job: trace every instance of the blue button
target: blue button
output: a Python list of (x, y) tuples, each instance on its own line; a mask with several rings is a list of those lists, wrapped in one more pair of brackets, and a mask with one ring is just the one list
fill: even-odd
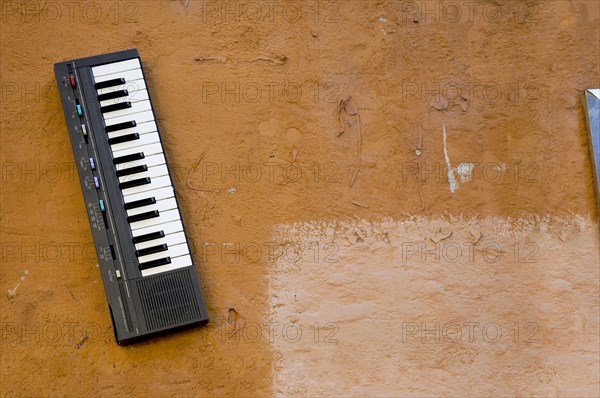
[(77, 112), (79, 116), (82, 116), (83, 114), (82, 108), (80, 104), (78, 104), (76, 105), (77, 109)]
[(105, 207), (104, 202), (103, 200), (99, 200), (100, 209), (103, 213), (105, 211)]

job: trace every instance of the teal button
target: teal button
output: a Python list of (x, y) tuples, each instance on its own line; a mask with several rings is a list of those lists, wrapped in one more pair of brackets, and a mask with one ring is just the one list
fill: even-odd
[(105, 207), (104, 202), (103, 200), (99, 200), (100, 209), (103, 213), (105, 211)]
[(82, 108), (80, 104), (77, 104), (77, 112), (79, 116), (82, 116), (83, 114)]

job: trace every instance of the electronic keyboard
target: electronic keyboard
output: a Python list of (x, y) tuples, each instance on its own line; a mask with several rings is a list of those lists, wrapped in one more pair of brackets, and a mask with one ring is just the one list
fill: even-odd
[(55, 72), (90, 222), (117, 343), (122, 345), (183, 328), (206, 323), (208, 318), (192, 254), (188, 242), (169, 168), (139, 55), (137, 48), (119, 52), (62, 62), (55, 64)]

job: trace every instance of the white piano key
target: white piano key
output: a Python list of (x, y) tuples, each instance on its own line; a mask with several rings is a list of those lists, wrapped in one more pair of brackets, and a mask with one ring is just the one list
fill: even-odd
[(146, 165), (148, 168), (167, 163), (164, 156), (161, 152), (161, 154), (157, 154), (148, 156), (143, 159), (130, 162), (116, 165), (116, 170), (121, 170), (133, 167), (142, 165)]
[(108, 133), (108, 138), (113, 138), (134, 133), (137, 133), (141, 135), (148, 133), (155, 132), (157, 131), (157, 127), (155, 122), (144, 122), (146, 123), (137, 124), (136, 127), (131, 128)]
[(139, 229), (143, 229), (160, 224), (180, 220), (179, 209), (172, 209), (174, 210), (169, 210), (162, 213), (157, 217), (150, 219), (134, 222), (129, 225), (132, 231)]
[(139, 264), (145, 263), (165, 258), (170, 257), (172, 265), (174, 259), (179, 257), (186, 256), (190, 255), (189, 247), (187, 243), (183, 243), (169, 248), (165, 251), (160, 252), (138, 257)]
[(154, 116), (152, 110), (148, 111), (142, 112), (132, 115), (124, 116), (112, 118), (109, 120), (105, 120), (105, 125), (108, 126), (125, 122), (134, 121), (139, 124), (146, 122), (154, 121)]
[(137, 153), (142, 152), (147, 157), (151, 155), (163, 153), (162, 147), (160, 143), (155, 143), (144, 145), (134, 147), (116, 151), (113, 151), (113, 157), (116, 158)]
[(187, 255), (178, 257), (174, 258), (171, 258), (171, 263), (166, 265), (150, 268), (146, 270), (141, 271), (143, 277), (145, 277), (162, 273), (185, 267), (192, 266), (192, 260), (190, 255)]
[(95, 83), (98, 83), (119, 78), (123, 78), (126, 82), (130, 81), (134, 81), (144, 79), (143, 71), (141, 69), (132, 70), (128, 71), (115, 73), (96, 77), (95, 75), (94, 79)]
[(98, 95), (126, 89), (130, 92), (146, 90), (147, 88), (145, 81), (141, 76), (139, 79), (129, 81), (125, 79), (126, 80), (124, 84), (116, 85), (111, 87), (103, 88), (96, 90)]
[(119, 73), (131, 70), (137, 69), (141, 69), (141, 65), (138, 58), (133, 58), (128, 60), (116, 62), (111, 63), (93, 67), (91, 68), (93, 73), (94, 77), (98, 77), (111, 74)]
[(146, 145), (155, 143), (160, 142), (160, 139), (157, 131), (153, 133), (149, 134), (140, 135), (138, 139), (133, 140), (121, 143), (111, 145), (112, 152), (116, 152), (122, 150)]
[(188, 243), (184, 232), (180, 231), (175, 233), (166, 235), (162, 238), (157, 239), (150, 241), (135, 244), (135, 249), (139, 250), (160, 245), (163, 244), (167, 244), (168, 246), (172, 246), (183, 243)]
[(177, 209), (177, 203), (174, 197), (172, 197), (167, 199), (159, 200), (154, 204), (133, 209), (127, 210), (127, 216), (131, 216), (155, 210), (158, 210), (159, 212), (163, 212), (168, 210)]
[(180, 256), (189, 255), (189, 249), (187, 243), (184, 243), (173, 246), (169, 246), (167, 250), (160, 252), (139, 257), (138, 256), (138, 261), (140, 264), (143, 263), (156, 260), (167, 257), (171, 257), (171, 259), (175, 258)]
[(124, 203), (129, 203), (148, 198), (154, 197), (157, 201), (160, 200), (169, 198), (174, 196), (174, 189), (170, 186), (166, 186), (161, 188), (151, 190), (141, 193), (124, 196)]
[(132, 103), (136, 102), (147, 101), (149, 100), (149, 96), (147, 90), (143, 90), (139, 91), (128, 91), (128, 95), (121, 97), (116, 98), (102, 101), (100, 101), (100, 106), (102, 107), (115, 104), (119, 104), (128, 101)]
[(130, 108), (128, 108), (116, 111), (105, 113), (102, 114), (105, 121), (109, 123), (112, 119), (126, 116), (130, 116), (130, 120), (135, 118), (135, 114), (146, 111), (151, 111), (152, 109), (150, 101), (146, 100), (144, 101), (136, 102), (132, 102)]
[(166, 164), (157, 166), (151, 167), (146, 171), (134, 174), (119, 177), (119, 182), (124, 182), (136, 180), (142, 178), (148, 177), (152, 180), (162, 176), (169, 175), (169, 171)]
[[(159, 188), (172, 186), (170, 178), (167, 174), (164, 176), (158, 177), (151, 180), (150, 184), (147, 184), (126, 189), (122, 190), (123, 196), (127, 196), (136, 194), (152, 190)], [(124, 202), (128, 204), (128, 201)]]
[(162, 232), (166, 235), (172, 234), (178, 232), (183, 231), (183, 226), (181, 220), (176, 220), (176, 221), (165, 223), (150, 227), (139, 229), (135, 231), (132, 231), (132, 236), (135, 237), (141, 236), (152, 233), (157, 232)]

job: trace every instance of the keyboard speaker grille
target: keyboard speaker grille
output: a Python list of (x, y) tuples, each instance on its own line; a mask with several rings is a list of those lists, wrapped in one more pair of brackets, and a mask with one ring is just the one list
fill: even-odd
[(142, 279), (137, 281), (137, 286), (139, 291), (141, 304), (148, 331), (152, 331), (187, 323), (200, 318), (200, 311), (195, 301), (193, 286), (189, 270), (181, 270), (164, 275), (159, 275)]
[(124, 285), (122, 282), (117, 285), (119, 285), (120, 295), (122, 302), (123, 308), (125, 313), (127, 329), (129, 331), (131, 331), (133, 327), (132, 326), (132, 322), (128, 304), (127, 305), (127, 301), (123, 298), (127, 297), (125, 290)]

